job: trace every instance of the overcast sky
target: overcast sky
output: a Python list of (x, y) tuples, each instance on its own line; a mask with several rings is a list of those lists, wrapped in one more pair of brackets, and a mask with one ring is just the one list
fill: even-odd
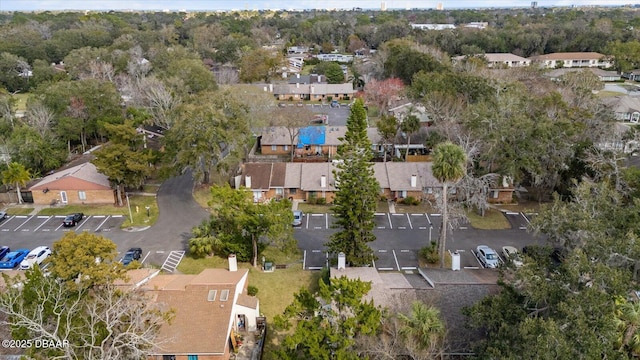
[[(255, 9), (332, 9), (349, 9), (356, 7), (371, 9), (380, 9), (382, 0), (241, 0), (235, 1), (231, 0), (0, 0), (0, 11), (10, 11), (19, 10), (23, 11), (40, 10), (208, 10)], [(385, 0), (388, 9), (420, 8), (435, 8), (438, 3), (442, 3), (445, 9), (460, 8), (497, 7), (523, 7), (530, 6), (531, 0), (477, 0), (473, 1), (463, 0)], [(597, 5), (611, 6), (636, 3), (640, 0), (537, 0), (539, 6)]]

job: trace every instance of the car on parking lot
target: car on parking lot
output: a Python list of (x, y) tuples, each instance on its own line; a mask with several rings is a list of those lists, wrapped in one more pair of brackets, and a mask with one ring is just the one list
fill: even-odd
[(82, 213), (75, 213), (66, 216), (63, 222), (63, 226), (67, 227), (76, 226), (78, 222), (80, 222), (84, 216), (84, 214)]
[(4, 258), (10, 251), (10, 248), (7, 246), (3, 246), (1, 247), (0, 248), (0, 260)]
[(503, 246), (502, 248), (502, 252), (504, 256), (505, 260), (511, 263), (516, 267), (521, 267), (523, 264), (522, 258), (519, 251), (514, 247), (512, 246)]
[(142, 249), (140, 248), (130, 248), (124, 255), (120, 261), (124, 266), (126, 266), (135, 260), (136, 261), (140, 260), (140, 259), (142, 255)]
[(301, 226), (302, 225), (303, 213), (301, 210), (293, 210), (293, 220), (292, 225), (295, 227)]
[(336, 108), (340, 107), (340, 103), (336, 100), (332, 100), (330, 105), (332, 108)]
[(19, 265), (22, 260), (29, 254), (29, 249), (19, 249), (8, 253), (4, 258), (0, 260), (0, 269), (12, 269)]
[(476, 251), (477, 249), (476, 255), (479, 260), (484, 267), (489, 268), (496, 268), (498, 265), (498, 256), (496, 252), (492, 249), (486, 245), (478, 245)]
[(0, 221), (1, 221), (7, 218), (8, 216), (6, 211), (0, 211)]
[(30, 252), (28, 254), (20, 263), (20, 270), (26, 270), (31, 268), (35, 265), (40, 265), (51, 253), (50, 247), (45, 246), (39, 246), (34, 249)]

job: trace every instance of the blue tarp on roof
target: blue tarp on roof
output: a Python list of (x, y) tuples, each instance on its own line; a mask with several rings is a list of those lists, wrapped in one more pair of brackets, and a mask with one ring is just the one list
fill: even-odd
[(300, 129), (300, 132), (298, 136), (298, 142), (297, 147), (302, 148), (307, 145), (325, 145), (325, 126), (309, 126)]

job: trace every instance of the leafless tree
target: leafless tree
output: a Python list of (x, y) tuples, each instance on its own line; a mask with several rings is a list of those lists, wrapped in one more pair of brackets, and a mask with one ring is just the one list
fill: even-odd
[[(55, 343), (56, 354), (46, 353), (48, 359), (117, 359), (146, 358), (154, 346), (161, 346), (162, 342), (157, 337), (158, 328), (172, 317), (170, 312), (161, 312), (157, 303), (150, 301), (141, 290), (128, 290), (109, 285), (89, 289), (81, 288), (71, 293), (65, 282), (57, 281), (54, 277), (38, 276), (19, 280), (6, 278), (8, 286), (0, 297), (0, 313), (7, 316), (0, 317), (0, 325), (24, 329), (24, 334), (32, 341), (46, 341)], [(23, 296), (26, 288), (29, 292), (29, 296)]]
[(452, 97), (437, 93), (431, 93), (422, 99), (420, 103), (425, 109), (430, 119), (434, 125), (434, 129), (444, 136), (447, 139), (453, 142), (462, 134), (463, 130), (460, 121), (465, 106), (463, 98), (457, 97)]
[(87, 72), (80, 74), (80, 79), (87, 79), (85, 78), (93, 79), (97, 79), (102, 81), (113, 82), (115, 75), (115, 71), (111, 63), (106, 62), (101, 60), (91, 60), (88, 65)]
[(239, 76), (238, 71), (231, 66), (223, 65), (215, 72), (216, 79), (219, 85), (226, 85), (235, 84), (239, 83)]
[(55, 117), (54, 113), (49, 109), (42, 102), (38, 101), (29, 105), (27, 110), (26, 117), (26, 122), (33, 128), (37, 131), (39, 135), (43, 137), (49, 133), (50, 129)]
[(140, 102), (152, 116), (152, 121), (154, 125), (169, 129), (173, 126), (175, 110), (181, 102), (179, 98), (173, 95), (161, 81), (154, 77), (146, 77), (140, 79), (136, 85), (137, 90), (136, 93)]
[(477, 177), (470, 173), (466, 173), (468, 174), (459, 182), (458, 187), (463, 202), (468, 205), (477, 209), (482, 217), (485, 213), (485, 211), (489, 208), (488, 197), (490, 188), (495, 187), (499, 178), (499, 174), (492, 173)]
[(313, 118), (313, 113), (305, 107), (300, 107), (296, 106), (294, 107), (278, 107), (273, 109), (271, 126), (277, 126), (285, 128), (289, 137), (288, 142), (290, 145), (290, 151), (291, 160), (292, 162), (295, 155), (295, 147), (296, 145), (295, 140), (299, 134), (302, 127), (308, 126)]

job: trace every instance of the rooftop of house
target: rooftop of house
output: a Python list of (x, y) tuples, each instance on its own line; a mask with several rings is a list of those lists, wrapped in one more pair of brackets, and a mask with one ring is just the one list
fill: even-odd
[(223, 354), (227, 348), (229, 334), (232, 318), (236, 287), (238, 283), (247, 277), (248, 269), (240, 269), (234, 272), (223, 269), (206, 269), (198, 275), (159, 275), (150, 280), (141, 288), (147, 292), (151, 299), (162, 305), (164, 309), (174, 311), (174, 318), (170, 323), (162, 326), (159, 333), (159, 339), (164, 342), (152, 353), (181, 355), (192, 354)]
[(65, 178), (73, 178), (81, 180), (88, 183), (93, 184), (100, 188), (105, 188), (110, 189), (111, 187), (108, 177), (98, 171), (94, 164), (90, 162), (86, 162), (78, 165), (58, 171), (43, 178), (28, 189), (33, 190), (43, 190), (47, 188), (55, 182)]
[(562, 76), (568, 73), (574, 72), (589, 71), (595, 74), (593, 75), (606, 77), (607, 76), (621, 76), (615, 71), (609, 71), (597, 68), (562, 68), (560, 69), (555, 69), (545, 72), (544, 75), (545, 76), (553, 78), (557, 78)]
[(558, 53), (553, 53), (535, 56), (530, 57), (529, 59), (534, 60), (598, 60), (606, 56), (596, 52), (560, 52)]
[(640, 98), (631, 96), (624, 96), (605, 97), (601, 100), (604, 104), (611, 108), (611, 110), (617, 113), (629, 113), (636, 112), (640, 111)]

